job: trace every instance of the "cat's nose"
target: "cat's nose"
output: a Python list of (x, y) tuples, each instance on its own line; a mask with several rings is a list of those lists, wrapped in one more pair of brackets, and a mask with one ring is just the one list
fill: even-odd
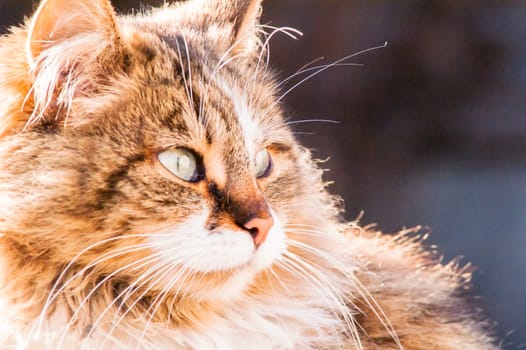
[(243, 226), (251, 235), (253, 239), (255, 245), (257, 249), (266, 239), (270, 230), (274, 224), (274, 219), (273, 221), (272, 215), (268, 215), (268, 217), (255, 217), (246, 222)]

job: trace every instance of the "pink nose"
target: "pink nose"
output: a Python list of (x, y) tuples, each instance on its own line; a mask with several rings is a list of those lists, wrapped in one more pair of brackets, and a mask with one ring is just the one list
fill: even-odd
[(266, 218), (255, 217), (251, 219), (245, 223), (244, 228), (249, 231), (252, 237), (256, 247), (257, 248), (265, 241), (267, 237), (270, 230), (274, 224), (274, 221), (271, 215)]

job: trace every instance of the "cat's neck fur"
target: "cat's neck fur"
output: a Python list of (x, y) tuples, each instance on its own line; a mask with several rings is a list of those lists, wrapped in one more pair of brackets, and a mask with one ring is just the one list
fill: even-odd
[[(115, 302), (113, 296), (115, 286), (108, 282), (106, 287), (102, 286), (97, 294), (93, 295), (88, 306), (82, 304), (82, 296), (88, 294), (94, 286), (71, 285), (71, 288), (78, 288), (78, 299), (64, 299), (60, 297), (49, 306), (47, 315), (30, 313), (35, 310), (46, 310), (48, 291), (58, 287), (54, 285), (61, 272), (58, 266), (25, 260), (25, 264), (38, 264), (44, 268), (40, 271), (33, 271), (24, 276), (25, 281), (39, 281), (39, 286), (28, 282), (21, 290), (25, 293), (18, 296), (17, 305), (24, 305), (21, 309), (10, 308), (10, 315), (16, 315), (26, 323), (12, 324), (14, 328), (26, 330), (16, 336), (32, 349), (52, 349), (59, 346), (65, 350), (78, 348), (78, 338), (82, 339), (83, 344), (97, 348), (103, 345), (113, 349), (135, 347), (140, 342), (139, 348), (182, 349), (232, 349), (249, 348), (266, 349), (293, 348), (301, 344), (301, 348), (319, 348), (321, 343), (327, 349), (331, 342), (335, 348), (349, 336), (342, 333), (341, 323), (345, 316), (345, 304), (331, 288), (348, 289), (345, 276), (335, 266), (319, 270), (326, 280), (328, 285), (320, 284), (319, 275), (306, 280), (286, 271), (277, 271), (279, 279), (268, 273), (258, 276), (249, 288), (238, 295), (225, 296), (224, 301), (211, 303), (205, 300), (195, 300), (188, 295), (165, 298), (153, 314), (141, 312), (141, 308), (147, 309), (159, 294), (144, 294), (144, 306), (130, 309), (129, 322), (125, 319), (116, 327), (111, 326), (117, 313), (110, 313), (104, 320), (97, 317), (104, 313), (108, 313), (107, 306)], [(77, 318), (72, 331), (65, 329), (73, 312)], [(17, 276), (10, 276), (13, 286), (19, 288), (21, 279)], [(319, 256), (310, 256), (301, 257), (310, 261), (320, 260)], [(2, 254), (21, 254), (15, 251), (8, 252), (4, 243)], [(326, 227), (328, 233), (337, 231), (336, 227)], [(227, 288), (230, 292), (236, 288)]]

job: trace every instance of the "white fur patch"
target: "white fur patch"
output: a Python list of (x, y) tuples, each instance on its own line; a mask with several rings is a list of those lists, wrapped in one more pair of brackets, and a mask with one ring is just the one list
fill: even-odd
[(162, 258), (175, 264), (188, 266), (192, 269), (199, 272), (208, 273), (219, 271), (244, 268), (254, 274), (271, 265), (286, 250), (285, 235), (275, 215), (275, 224), (271, 229), (265, 242), (256, 250), (252, 237), (243, 230), (235, 230), (219, 228), (211, 232), (205, 228), (209, 213), (206, 209), (200, 214), (192, 216), (172, 229), (155, 234), (150, 238), (155, 250), (161, 253)]
[(215, 82), (229, 98), (233, 105), (243, 133), (243, 138), (245, 142), (245, 147), (251, 159), (253, 159), (259, 149), (257, 148), (261, 142), (262, 138), (261, 132), (261, 128), (255, 117), (256, 113), (250, 107), (249, 100), (246, 94), (239, 87), (229, 84), (216, 76)]

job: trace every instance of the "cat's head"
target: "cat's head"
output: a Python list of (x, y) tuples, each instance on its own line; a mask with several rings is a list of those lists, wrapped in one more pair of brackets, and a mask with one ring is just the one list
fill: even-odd
[(276, 264), (299, 241), (322, 240), (323, 223), (337, 212), (321, 181), (321, 173), (298, 144), (283, 119), (274, 80), (265, 63), (265, 49), (259, 36), (260, 0), (198, 0), (159, 9), (145, 15), (117, 18), (108, 0), (43, 0), (25, 29), (15, 29), (15, 35), (3, 39), (0, 63), (2, 103), (0, 157), (0, 230), (13, 248), (34, 264), (41, 262), (77, 273), (86, 281), (111, 281), (140, 289), (173, 290), (203, 299), (228, 298), (247, 289), (258, 274)]

